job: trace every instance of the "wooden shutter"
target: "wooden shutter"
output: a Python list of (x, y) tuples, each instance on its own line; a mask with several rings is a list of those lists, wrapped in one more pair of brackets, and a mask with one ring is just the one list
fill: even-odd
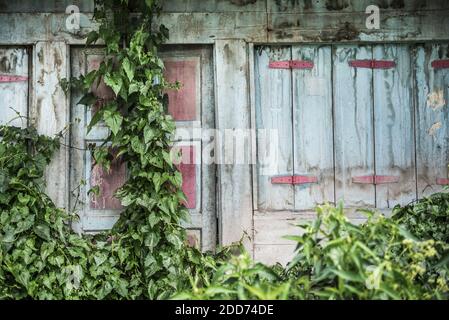
[(294, 176), (299, 177), (307, 177), (316, 182), (300, 184), (295, 185), (295, 210), (313, 210), (317, 204), (334, 201), (334, 180), (332, 112), (332, 83), (331, 46), (293, 46), (292, 51), (292, 61), (303, 61), (313, 64), (312, 68), (298, 69), (292, 69), (293, 87), (293, 120)]
[(445, 44), (430, 44), (416, 47), (414, 58), (414, 65), (416, 96), (415, 95), (416, 106), (417, 176), (418, 196), (423, 197), (442, 190), (444, 186), (449, 184), (448, 168), (449, 160), (449, 114), (448, 110), (449, 96), (449, 45)]
[[(27, 48), (13, 47), (0, 47), (0, 124), (7, 124), (22, 127), (27, 127), (28, 106), (29, 86), (29, 56)], [(17, 113), (26, 118), (18, 118)]]

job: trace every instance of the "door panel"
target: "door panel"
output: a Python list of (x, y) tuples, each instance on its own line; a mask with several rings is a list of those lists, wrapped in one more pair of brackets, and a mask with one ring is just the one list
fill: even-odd
[(376, 207), (382, 209), (392, 208), (397, 204), (405, 205), (416, 198), (416, 191), (413, 118), (413, 104), (411, 84), (412, 80), (410, 50), (409, 46), (395, 45), (378, 45), (373, 48), (374, 59), (392, 61), (396, 63), (395, 68), (373, 70), (374, 87), (375, 161), (375, 176), (391, 177), (392, 183), (376, 183)]
[(293, 137), (294, 143), (294, 175), (316, 178), (318, 182), (295, 185), (295, 210), (313, 209), (317, 205), (328, 201), (334, 202), (334, 179), (332, 113), (332, 79), (331, 46), (293, 46), (292, 51), (292, 60), (312, 61), (315, 66), (311, 69), (293, 69), (293, 103), (294, 121), (293, 125), (294, 131)]
[[(29, 57), (28, 50), (24, 48), (0, 47), (0, 124), (8, 124), (14, 126), (23, 127), (27, 127), (28, 105), (29, 75)], [(26, 118), (19, 118), (17, 112), (21, 116)]]
[[(80, 222), (73, 227), (81, 232), (96, 232), (111, 228), (117, 220), (123, 208), (118, 200), (113, 195), (116, 190), (125, 183), (127, 175), (126, 164), (119, 159), (113, 161), (110, 172), (105, 172), (99, 167), (93, 164), (90, 153), (87, 149), (88, 145), (93, 143), (100, 144), (108, 135), (108, 129), (103, 123), (99, 123), (87, 134), (86, 128), (97, 108), (101, 108), (102, 104), (113, 97), (112, 91), (101, 83), (98, 87), (95, 83), (92, 90), (99, 99), (98, 104), (91, 109), (76, 104), (82, 96), (77, 92), (72, 92), (72, 142), (71, 167), (71, 187), (75, 191), (71, 199), (71, 207), (77, 206)], [(181, 91), (170, 90), (166, 93), (169, 97), (169, 113), (175, 118), (177, 129), (184, 128), (191, 134), (190, 128), (214, 128), (214, 104), (212, 52), (209, 47), (171, 47), (163, 48), (161, 53), (166, 67), (165, 73), (168, 81), (181, 83)], [(183, 156), (178, 166), (183, 177), (183, 189), (187, 198), (186, 207), (191, 211), (191, 222), (187, 226), (189, 243), (206, 251), (215, 249), (216, 241), (215, 185), (215, 165), (203, 165), (202, 156), (203, 141), (201, 137), (185, 136), (175, 142), (174, 148), (179, 148)], [(72, 53), (72, 76), (76, 77), (99, 67), (103, 58), (101, 49), (73, 48)], [(87, 192), (94, 186), (99, 186), (100, 194), (96, 196)]]
[[(79, 215), (80, 221), (74, 224), (75, 231), (90, 233), (110, 229), (116, 222), (122, 209), (120, 201), (113, 196), (116, 190), (126, 182), (126, 165), (119, 159), (113, 159), (110, 172), (105, 172), (102, 168), (94, 163), (88, 145), (101, 145), (108, 135), (108, 129), (104, 123), (100, 122), (87, 134), (87, 127), (96, 111), (100, 108), (104, 102), (113, 99), (113, 92), (103, 83), (92, 85), (92, 91), (99, 100), (97, 104), (91, 108), (76, 104), (82, 96), (81, 92), (72, 91), (72, 103), (71, 118), (72, 124), (71, 143), (74, 148), (71, 149), (71, 174), (70, 181), (72, 193), (71, 206)], [(98, 68), (104, 58), (102, 49), (88, 49), (74, 48), (71, 53), (72, 69), (72, 77), (78, 77)], [(98, 187), (100, 192), (96, 195), (87, 192), (94, 187)]]
[(367, 68), (354, 68), (349, 65), (350, 60), (372, 60), (372, 50), (370, 46), (340, 46), (334, 49), (333, 66), (334, 104), (335, 138), (335, 175), (336, 201), (343, 200), (346, 207), (375, 207), (375, 188), (373, 184), (358, 183), (358, 177), (370, 176), (374, 175), (374, 138), (373, 129), (372, 70)]
[[(294, 189), (293, 185), (273, 184), (271, 180), (272, 176), (293, 176), (292, 107), (292, 74), (290, 69), (269, 69), (269, 63), (273, 61), (280, 61), (291, 60), (291, 47), (268, 47), (256, 52), (255, 62), (256, 86), (256, 124), (258, 130), (263, 129), (264, 133), (259, 131), (257, 137), (257, 156), (259, 164), (267, 163), (267, 165), (258, 165), (258, 209), (263, 211), (294, 210)], [(270, 135), (270, 130), (274, 130), (275, 136)]]
[(443, 187), (448, 184), (449, 142), (449, 114), (448, 110), (449, 92), (449, 68), (439, 68), (434, 65), (436, 61), (449, 60), (449, 44), (430, 44), (428, 45), (418, 46), (415, 51), (414, 60), (414, 64), (416, 96), (416, 129), (417, 174), (418, 196), (423, 197), (442, 190)]
[[(176, 121), (177, 130), (175, 147), (181, 151), (182, 160), (178, 167), (182, 174), (183, 178), (182, 188), (187, 198), (186, 207), (190, 209), (191, 221), (187, 226), (189, 243), (200, 248), (204, 251), (211, 251), (215, 250), (217, 235), (216, 195), (216, 165), (204, 160), (207, 144), (214, 144), (213, 137), (209, 137), (205, 134), (194, 134), (199, 127), (205, 131), (215, 128), (214, 99), (214, 83), (212, 51), (210, 47), (202, 46), (168, 46), (162, 50), (161, 54), (165, 65), (165, 78), (172, 83), (178, 81), (181, 85), (180, 90), (169, 90), (167, 93), (169, 97), (169, 112)], [(184, 134), (180, 133), (180, 128)]]

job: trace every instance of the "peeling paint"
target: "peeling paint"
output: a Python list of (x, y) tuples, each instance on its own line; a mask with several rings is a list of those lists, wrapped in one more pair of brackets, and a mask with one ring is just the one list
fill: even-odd
[(339, 28), (335, 34), (335, 39), (336, 41), (357, 39), (360, 33), (360, 31), (356, 29), (354, 25), (349, 22), (345, 22), (343, 26)]
[(442, 127), (442, 123), (441, 122), (438, 122), (434, 123), (431, 127), (430, 129), (429, 127), (428, 133), (430, 136), (434, 136), (438, 130)]
[(437, 90), (428, 94), (427, 99), (427, 106), (432, 109), (435, 110), (437, 110), (441, 108), (446, 105), (446, 101), (444, 98), (444, 91), (442, 90)]

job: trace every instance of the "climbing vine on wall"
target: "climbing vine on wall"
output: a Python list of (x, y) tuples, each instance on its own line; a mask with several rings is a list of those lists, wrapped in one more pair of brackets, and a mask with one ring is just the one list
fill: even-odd
[[(74, 235), (67, 223), (72, 217), (55, 206), (41, 189), (45, 165), (50, 161), (52, 152), (58, 147), (58, 140), (39, 136), (34, 129), (2, 127), (0, 187), (2, 191), (0, 198), (1, 207), (0, 298), (85, 298), (104, 299), (167, 298), (187, 284), (190, 275), (202, 256), (197, 250), (185, 247), (185, 231), (181, 226), (182, 220), (187, 218), (188, 212), (182, 204), (186, 199), (181, 190), (182, 177), (175, 167), (170, 153), (172, 135), (175, 129), (174, 121), (167, 113), (167, 100), (164, 93), (166, 89), (177, 87), (164, 81), (162, 60), (158, 57), (158, 48), (168, 36), (168, 30), (162, 26), (155, 28), (152, 20), (161, 10), (159, 3), (153, 0), (138, 1), (118, 0), (96, 0), (94, 18), (100, 27), (87, 36), (87, 45), (101, 43), (105, 44), (104, 59), (99, 68), (78, 78), (63, 82), (64, 90), (75, 89), (85, 92), (79, 107), (98, 108), (87, 130), (102, 122), (109, 128), (110, 134), (103, 144), (92, 147), (91, 151), (96, 163), (108, 170), (113, 159), (126, 162), (130, 179), (115, 193), (125, 208), (112, 231), (91, 237)], [(99, 101), (92, 91), (101, 81), (113, 90), (115, 98), (108, 101)]]

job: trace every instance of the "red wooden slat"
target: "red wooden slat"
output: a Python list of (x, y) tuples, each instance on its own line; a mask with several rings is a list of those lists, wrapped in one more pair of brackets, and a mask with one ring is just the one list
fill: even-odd
[(0, 75), (0, 83), (20, 82), (21, 82), (29, 80), (28, 79), (28, 77), (24, 76), (6, 75)]
[(120, 158), (117, 158), (112, 161), (110, 171), (106, 172), (100, 165), (94, 165), (91, 171), (90, 183), (92, 187), (99, 186), (100, 192), (98, 196), (94, 195), (91, 196), (90, 205), (90, 209), (101, 210), (118, 210), (122, 208), (121, 201), (114, 197), (114, 193), (126, 182), (126, 164), (122, 162)]
[(449, 59), (444, 59), (446, 60), (438, 60), (432, 61), (432, 63), (431, 64), (434, 69), (442, 69), (449, 68)]
[(289, 69), (290, 67), (290, 61), (273, 61), (269, 63), (269, 68), (274, 69)]
[(394, 68), (396, 65), (395, 61), (376, 60), (375, 60), (373, 64), (373, 69), (387, 69)]
[(353, 60), (348, 62), (351, 67), (360, 68), (383, 69), (395, 68), (396, 64), (394, 61), (380, 60)]
[(382, 184), (395, 183), (399, 182), (399, 177), (397, 176), (380, 176), (382, 175), (375, 176), (369, 175), (371, 176), (363, 176), (353, 177), (352, 180), (353, 183), (362, 184)]
[(181, 152), (182, 156), (182, 160), (177, 166), (182, 175), (183, 181), (182, 185), (182, 189), (187, 198), (187, 202), (183, 204), (189, 209), (193, 209), (196, 208), (196, 184), (196, 165), (195, 150), (195, 146), (181, 146), (177, 147)]
[(294, 176), (293, 179), (293, 184), (298, 185), (302, 184), (317, 183), (318, 181), (317, 177), (311, 176)]
[(362, 68), (372, 68), (373, 63), (372, 60), (352, 60), (348, 62), (351, 67)]
[(449, 185), (449, 179), (447, 178), (437, 178), (436, 183), (438, 185)]
[(196, 80), (197, 79), (198, 61), (194, 60), (169, 60), (165, 62), (165, 77), (169, 82), (174, 83), (178, 80), (182, 87), (178, 90), (170, 90), (167, 92), (169, 99), (169, 105), (168, 110), (175, 120), (180, 121), (191, 121), (196, 120), (197, 114), (196, 105), (197, 107), (197, 94), (198, 90)]
[(272, 177), (271, 179), (271, 183), (274, 184), (292, 184), (293, 182), (293, 177), (291, 176), (278, 176), (276, 177)]
[(294, 60), (290, 62), (290, 67), (293, 69), (313, 69), (314, 65), (315, 64), (311, 61), (304, 61), (298, 60)]
[(313, 183), (317, 183), (318, 181), (317, 177), (311, 176), (279, 176), (275, 177), (271, 177), (271, 183), (274, 184), (290, 184), (297, 185)]
[(314, 63), (311, 61), (296, 60), (293, 60), (289, 61), (273, 61), (269, 63), (269, 68), (276, 69), (311, 69), (314, 67)]

